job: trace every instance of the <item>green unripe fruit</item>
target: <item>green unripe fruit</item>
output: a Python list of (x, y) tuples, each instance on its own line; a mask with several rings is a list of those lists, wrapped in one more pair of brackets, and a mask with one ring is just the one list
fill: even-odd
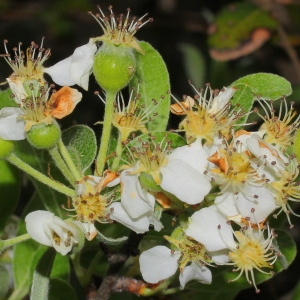
[(94, 59), (93, 72), (97, 82), (105, 91), (114, 92), (118, 92), (127, 85), (133, 76), (136, 68), (136, 60), (133, 48), (121, 45), (117, 46), (116, 45), (104, 42), (96, 54)]
[(53, 122), (52, 124), (41, 124), (33, 126), (32, 127), (27, 133), (26, 136), (27, 139), (32, 146), (39, 149), (47, 149), (51, 148), (56, 145), (58, 141), (61, 136), (61, 132), (59, 127), (57, 123)]
[(3, 140), (1, 137), (0, 140), (0, 159), (3, 159), (10, 155), (14, 148), (14, 142), (9, 140)]

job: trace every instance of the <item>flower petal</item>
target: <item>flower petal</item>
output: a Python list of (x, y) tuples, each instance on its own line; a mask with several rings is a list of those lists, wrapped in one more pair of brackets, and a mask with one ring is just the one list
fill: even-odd
[(194, 168), (201, 173), (205, 171), (208, 164), (209, 163), (207, 159), (208, 158), (208, 154), (202, 146), (200, 140), (196, 140), (195, 142), (189, 145), (184, 146), (176, 148), (168, 157), (168, 161), (174, 160), (177, 159), (182, 161)]
[(173, 253), (170, 249), (164, 246), (157, 246), (145, 251), (141, 254), (139, 259), (140, 267), (141, 272), (144, 280), (150, 283), (154, 284), (160, 281), (170, 277), (175, 274), (178, 267), (178, 259), (180, 258), (181, 254), (177, 252)]
[(204, 197), (208, 194), (211, 188), (211, 185), (208, 178), (203, 174), (199, 172), (194, 168), (184, 162), (180, 160), (170, 160), (166, 166), (160, 168), (161, 173), (163, 177), (162, 179), (161, 186), (164, 190), (173, 194), (179, 199), (184, 202), (192, 205), (197, 204), (203, 201)]
[[(193, 238), (204, 245), (208, 251), (212, 252), (221, 250), (227, 248), (229, 244), (229, 246), (235, 247), (235, 245), (230, 225), (227, 224), (227, 220), (217, 210), (215, 206), (211, 206), (207, 208), (203, 208), (199, 211), (195, 212), (191, 217), (191, 222), (187, 229), (185, 233), (189, 236)], [(220, 224), (220, 230), (218, 227)]]
[(94, 61), (94, 56), (97, 50), (97, 47), (91, 39), (88, 44), (84, 45), (80, 47), (76, 48), (72, 56), (71, 67), (71, 75), (75, 82), (84, 89), (88, 90), (89, 77), (91, 74)]
[(186, 284), (187, 283), (192, 280), (196, 280), (204, 284), (211, 284), (212, 280), (212, 274), (210, 270), (205, 266), (202, 266), (194, 262), (192, 262), (190, 266), (185, 267), (182, 273), (180, 274), (179, 279), (181, 287), (183, 290)]
[(145, 196), (141, 198), (141, 194), (146, 193), (142, 189), (138, 178), (138, 174), (131, 174), (131, 172), (134, 172), (135, 168), (131, 168), (123, 171), (120, 176), (122, 189), (121, 194), (121, 201), (122, 205), (128, 214), (132, 218), (138, 218), (143, 215), (152, 210), (149, 204), (145, 200)]
[(44, 227), (44, 223), (50, 222), (54, 222), (54, 214), (50, 212), (46, 211), (39, 210), (30, 213), (25, 217), (26, 227), (28, 233), (31, 237), (33, 239), (39, 243), (48, 246), (52, 246), (52, 242), (48, 235), (45, 232)]
[[(261, 187), (257, 186), (247, 185), (243, 190), (244, 194), (240, 193), (237, 197), (237, 207), (239, 211), (243, 217), (250, 217), (250, 222), (255, 224), (263, 221), (275, 210), (276, 206), (275, 202), (274, 197), (270, 191), (266, 187), (262, 186)], [(253, 214), (250, 210), (254, 209)]]
[(72, 56), (69, 56), (69, 57), (48, 68), (44, 68), (43, 71), (51, 76), (52, 80), (57, 84), (61, 86), (71, 86), (76, 84), (76, 81), (72, 78), (71, 73), (71, 66)]
[(0, 137), (5, 140), (21, 140), (25, 139), (25, 125), (24, 121), (19, 119), (19, 117), (23, 114), (21, 110), (22, 109), (11, 107), (6, 107), (0, 110)]
[(108, 207), (111, 209), (110, 218), (122, 224), (137, 233), (144, 233), (150, 230), (149, 229), (150, 222), (147, 216), (145, 215), (142, 216), (138, 218), (131, 218), (125, 210), (120, 202), (114, 202)]

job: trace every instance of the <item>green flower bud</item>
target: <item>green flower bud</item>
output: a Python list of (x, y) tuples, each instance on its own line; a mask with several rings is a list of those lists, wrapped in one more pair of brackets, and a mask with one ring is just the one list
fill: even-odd
[(14, 142), (9, 140), (5, 140), (1, 138), (0, 139), (0, 159), (4, 159), (8, 156), (10, 155), (14, 148)]
[(42, 123), (37, 125), (32, 126), (30, 130), (26, 133), (26, 137), (30, 144), (34, 147), (40, 149), (47, 149), (51, 148), (56, 145), (56, 144), (61, 136), (61, 132), (59, 126), (56, 122), (54, 122), (50, 124), (46, 124)]
[(127, 85), (133, 76), (136, 68), (136, 60), (133, 48), (122, 45), (117, 46), (108, 42), (104, 42), (96, 54), (94, 59), (93, 72), (97, 82), (105, 91), (114, 92), (118, 92)]

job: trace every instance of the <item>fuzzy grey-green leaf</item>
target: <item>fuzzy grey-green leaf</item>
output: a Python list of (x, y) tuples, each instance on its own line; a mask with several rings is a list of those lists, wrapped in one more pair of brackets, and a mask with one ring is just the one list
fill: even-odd
[(170, 94), (167, 93), (170, 89), (169, 75), (165, 64), (161, 56), (149, 43), (141, 41), (139, 44), (144, 51), (144, 55), (140, 54), (137, 54), (137, 68), (134, 76), (130, 84), (130, 88), (137, 87), (139, 84), (139, 91), (141, 95), (141, 101), (147, 107), (153, 105), (153, 98), (158, 103), (150, 116), (152, 120), (145, 125), (149, 131), (161, 131), (166, 129), (169, 117), (170, 101)]
[(97, 147), (97, 143), (94, 131), (87, 126), (83, 125), (76, 125), (69, 128), (63, 132), (62, 137), (63, 141), (65, 144), (69, 152), (77, 167), (83, 172), (93, 163), (96, 155)]

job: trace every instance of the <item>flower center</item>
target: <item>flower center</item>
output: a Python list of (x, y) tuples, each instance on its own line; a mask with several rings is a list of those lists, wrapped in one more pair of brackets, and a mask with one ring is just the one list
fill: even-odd
[(143, 26), (147, 23), (154, 20), (150, 18), (144, 22), (142, 20), (147, 14), (138, 19), (134, 17), (130, 20), (129, 13), (130, 15), (130, 8), (127, 9), (127, 14), (125, 18), (123, 14), (121, 14), (116, 19), (112, 10), (112, 6), (109, 6), (110, 16), (107, 18), (98, 5), (99, 13), (95, 15), (89, 12), (95, 19), (101, 27), (103, 29), (104, 35), (99, 38), (94, 39), (97, 40), (109, 41), (117, 45), (123, 44), (130, 47), (134, 48), (139, 52), (143, 53), (143, 51), (134, 37), (135, 33)]
[(101, 195), (97, 188), (100, 186), (101, 180), (98, 185), (92, 184), (86, 177), (82, 182), (78, 183), (82, 192), (77, 194), (79, 195), (73, 200), (73, 205), (76, 211), (78, 217), (81, 222), (93, 223), (97, 221), (101, 223), (107, 223), (111, 221), (109, 217), (110, 211), (108, 208), (112, 201), (112, 197), (107, 195)]
[(164, 238), (174, 246), (176, 247), (179, 252), (180, 250), (181, 256), (179, 262), (179, 268), (181, 272), (189, 262), (197, 262), (204, 265), (212, 262), (206, 251), (205, 247), (200, 243), (190, 237), (185, 235), (181, 228), (180, 231), (176, 237), (164, 236)]
[(289, 109), (287, 105), (286, 99), (281, 100), (278, 116), (275, 116), (275, 111), (272, 101), (268, 102), (266, 100), (260, 99), (259, 102), (267, 115), (263, 116), (259, 113), (257, 109), (253, 110), (263, 119), (264, 122), (260, 128), (262, 130), (266, 132), (264, 139), (266, 142), (278, 147), (282, 151), (286, 151), (287, 147), (291, 145), (293, 140), (293, 134), (297, 129), (299, 125), (300, 121), (300, 115), (295, 120), (294, 118), (297, 114), (293, 107), (294, 103), (292, 101)]
[(13, 74), (9, 77), (12, 79), (23, 81), (28, 78), (40, 80), (43, 86), (45, 83), (43, 77), (43, 64), (49, 57), (51, 53), (49, 49), (45, 50), (43, 47), (43, 38), (40, 46), (32, 41), (30, 47), (26, 51), (25, 55), (21, 48), (22, 43), (19, 43), (18, 47), (13, 48), (14, 54), (14, 59), (11, 58), (6, 46), (8, 42), (6, 39), (4, 42), (5, 54), (0, 56), (3, 56), (7, 63), (9, 64), (13, 71)]
[[(221, 94), (226, 92), (221, 90), (220, 95), (218, 90), (212, 90), (208, 84), (205, 90), (198, 90), (193, 87), (197, 94), (194, 98), (195, 102), (191, 97), (186, 97), (184, 101), (180, 102), (173, 97), (177, 103), (176, 108), (172, 105), (171, 110), (173, 113), (182, 115), (185, 114), (186, 118), (180, 123), (179, 128), (185, 130), (188, 143), (192, 142), (197, 138), (201, 138), (205, 140), (209, 146), (212, 144), (215, 137), (219, 135), (227, 137), (230, 132), (230, 128), (233, 123), (242, 116), (243, 112), (238, 110), (239, 111), (230, 110), (231, 105), (229, 101), (232, 96), (233, 92), (225, 96)], [(181, 108), (178, 114), (178, 104)]]
[(236, 281), (244, 272), (247, 280), (250, 284), (253, 284), (257, 292), (259, 292), (256, 285), (253, 271), (255, 269), (262, 273), (266, 274), (270, 274), (272, 272), (266, 272), (261, 269), (264, 268), (272, 268), (272, 266), (275, 262), (277, 258), (277, 253), (274, 253), (272, 246), (272, 241), (274, 237), (273, 232), (267, 226), (268, 235), (266, 239), (264, 237), (264, 230), (259, 230), (255, 232), (250, 225), (241, 231), (233, 232), (238, 244), (236, 248), (231, 248), (229, 253), (229, 257), (232, 262), (231, 264), (237, 268), (233, 270), (236, 272), (240, 271), (239, 275), (231, 281)]

